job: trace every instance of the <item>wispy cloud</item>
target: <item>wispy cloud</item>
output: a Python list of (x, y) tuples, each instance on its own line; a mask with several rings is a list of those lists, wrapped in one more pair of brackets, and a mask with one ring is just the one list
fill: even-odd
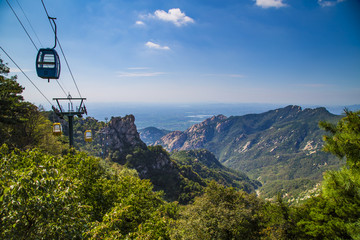
[(126, 69), (130, 70), (146, 70), (151, 68), (148, 67), (130, 67)]
[(313, 88), (322, 88), (332, 86), (328, 84), (316, 83), (310, 83), (308, 84), (300, 84), (294, 85), (298, 87)]
[(288, 5), (284, 3), (283, 4), (283, 0), (254, 0), (256, 1), (256, 5), (263, 8), (272, 8), (270, 7), (278, 8), (285, 7)]
[(179, 27), (190, 23), (194, 23), (195, 22), (192, 18), (188, 16), (178, 8), (173, 8), (167, 11), (161, 10), (157, 10), (153, 13), (155, 14), (150, 14), (149, 17), (155, 17), (155, 18), (163, 21), (170, 22), (174, 24)]
[(143, 26), (146, 24), (142, 21), (139, 20), (135, 22), (135, 25), (142, 26)]
[(339, 3), (346, 1), (344, 0), (318, 0), (318, 4), (322, 7), (330, 7), (334, 6)]
[(153, 77), (165, 74), (164, 72), (119, 72), (117, 76), (120, 77)]
[(223, 77), (238, 78), (243, 78), (246, 76), (239, 74), (205, 74), (205, 76), (210, 76)]
[(171, 49), (167, 46), (162, 46), (158, 44), (148, 41), (145, 45), (146, 46), (149, 48), (154, 49), (165, 50), (169, 50)]

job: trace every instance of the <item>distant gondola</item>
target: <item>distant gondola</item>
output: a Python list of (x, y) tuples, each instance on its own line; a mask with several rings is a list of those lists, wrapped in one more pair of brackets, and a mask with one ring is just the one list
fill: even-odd
[(61, 123), (54, 123), (53, 126), (53, 130), (52, 128), (53, 132), (53, 135), (57, 136), (61, 136), (62, 134), (62, 128)]
[(92, 131), (90, 130), (86, 130), (84, 134), (85, 141), (88, 142), (92, 142)]
[(36, 69), (38, 77), (46, 79), (58, 79), (60, 76), (60, 60), (58, 55), (55, 49), (47, 48), (41, 48), (38, 53), (37, 55), (36, 62)]

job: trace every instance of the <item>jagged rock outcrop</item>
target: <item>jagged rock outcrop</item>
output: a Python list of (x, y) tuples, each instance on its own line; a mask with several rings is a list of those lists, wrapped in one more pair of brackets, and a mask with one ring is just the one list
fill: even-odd
[(131, 114), (124, 117), (113, 117), (110, 121), (107, 127), (103, 128), (101, 132), (106, 137), (105, 141), (108, 147), (109, 151), (108, 157), (113, 161), (125, 165), (130, 168), (136, 169), (141, 179), (150, 179), (153, 185), (155, 190), (160, 190), (164, 191), (166, 200), (177, 201), (184, 204), (190, 201), (201, 192), (201, 186), (207, 185), (198, 175), (191, 170), (184, 172), (178, 164), (170, 159), (169, 154), (161, 146), (149, 147), (141, 140), (135, 124), (135, 117)]
[(124, 158), (127, 154), (131, 152), (136, 148), (147, 149), (146, 144), (141, 140), (135, 124), (135, 117), (132, 115), (128, 115), (124, 117), (112, 117), (107, 127), (103, 128), (102, 131), (106, 137), (106, 143), (112, 156), (111, 155), (112, 159), (119, 159)]

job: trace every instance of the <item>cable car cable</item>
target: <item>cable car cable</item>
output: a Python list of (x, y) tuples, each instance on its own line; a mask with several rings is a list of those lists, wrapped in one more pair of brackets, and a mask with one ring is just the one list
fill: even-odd
[[(81, 94), (74, 77), (68, 62), (61, 45), (59, 40), (56, 35), (56, 40), (59, 46), (65, 61), (71, 76), (76, 88), (78, 93), (80, 97), (81, 98), (82, 98)], [(51, 26), (55, 34), (56, 34), (56, 31), (52, 23), (51, 24), (51, 19), (52, 19), (49, 15), (43, 0), (41, 0), (43, 7), (48, 18)]]
[(41, 47), (42, 45), (43, 47), (42, 43), (39, 38), (32, 25), (25, 12), (20, 4), (18, 0), (15, 1), (18, 3), (18, 4), (20, 8), (23, 13), (23, 15), (24, 15), (32, 30), (38, 41)]
[(8, 1), (9, 0), (6, 0), (6, 1), (14, 14), (23, 28), (29, 38), (37, 51), (38, 51), (38, 49), (31, 37), (27, 31), (23, 24), (14, 10)]
[(81, 94), (76, 82), (72, 72), (70, 68), (69, 64), (66, 58), (60, 43), (58, 40), (58, 43), (64, 58), (67, 66), (69, 70), (71, 76), (76, 87), (78, 93), (80, 97), (81, 98), (82, 98)]
[(58, 43), (63, 56), (69, 71), (71, 76), (76, 88), (78, 93), (80, 97), (81, 98), (82, 98), (81, 94), (76, 82), (72, 72), (70, 68), (69, 64), (63, 50), (61, 45), (58, 39)]
[[(14, 14), (23, 28), (25, 32), (33, 44), (37, 51), (38, 51), (38, 49), (36, 45), (31, 37), (20, 19), (13, 8), (12, 7), (10, 3), (6, 0), (6, 1)], [(40, 44), (42, 47), (42, 44), (32, 25), (25, 12), (22, 7), (18, 1), (19, 0), (16, 0), (20, 8), (23, 13), (23, 14), (27, 20), (32, 30)], [(58, 83), (59, 85), (63, 92), (64, 92), (65, 96), (67, 96), (66, 92), (59, 82)], [(56, 45), (56, 42), (55, 43)]]
[(1, 50), (7, 55), (7, 56), (16, 66), (25, 76), (32, 84), (40, 93), (47, 101), (53, 108), (53, 104), (50, 101), (41, 91), (34, 83), (25, 73), (19, 66), (9, 55), (0, 45)]
[(66, 92), (62, 86), (60, 85), (59, 81), (56, 81), (62, 90), (65, 95), (67, 96)]

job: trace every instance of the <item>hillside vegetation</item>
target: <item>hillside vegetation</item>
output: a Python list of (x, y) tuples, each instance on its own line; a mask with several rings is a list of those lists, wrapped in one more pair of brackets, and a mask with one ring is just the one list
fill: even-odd
[(191, 168), (195, 172), (202, 178), (209, 181), (215, 181), (223, 185), (243, 190), (249, 193), (253, 192), (262, 184), (255, 180), (250, 180), (246, 174), (233, 170), (222, 165), (215, 157), (212, 153), (204, 149), (201, 150), (176, 151), (171, 154), (171, 158), (177, 162), (180, 166)]
[[(171, 159), (169, 153), (159, 146), (147, 148), (134, 131), (133, 116), (112, 119), (112, 123), (104, 127), (109, 134), (116, 130), (121, 130), (105, 139), (108, 144), (107, 160), (67, 148), (65, 136), (56, 137), (51, 134), (51, 124), (39, 109), (30, 103), (24, 101), (21, 95), (23, 89), (16, 81), (16, 77), (7, 78), (8, 67), (0, 61), (0, 71), (0, 134), (0, 239), (200, 239), (360, 239), (360, 112), (346, 112), (344, 117), (336, 124), (325, 122), (320, 123), (326, 131), (324, 150), (347, 162), (340, 170), (326, 171), (319, 195), (313, 197), (296, 207), (287, 205), (279, 194), (274, 201), (268, 201), (234, 187), (224, 186), (232, 183), (226, 181), (229, 176), (246, 180), (246, 176), (223, 167), (205, 150), (197, 151), (179, 152), (173, 156), (178, 162)], [(154, 191), (154, 183), (157, 177), (161, 184), (174, 183), (176, 178), (170, 179), (170, 175), (160, 176), (172, 168), (174, 173), (178, 172), (180, 189), (189, 200), (185, 205), (171, 200), (161, 191)], [(102, 145), (94, 144), (94, 148), (87, 146), (91, 151), (96, 151), (96, 147), (103, 149)], [(145, 179), (146, 173), (152, 173), (153, 179)], [(191, 181), (195, 184), (183, 185)], [(224, 185), (215, 182), (223, 181)], [(31, 109), (32, 114), (27, 115)]]

